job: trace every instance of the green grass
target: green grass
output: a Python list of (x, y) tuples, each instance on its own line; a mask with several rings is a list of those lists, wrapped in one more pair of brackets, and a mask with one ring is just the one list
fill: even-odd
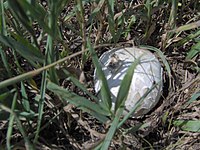
[[(54, 144), (58, 147), (83, 148), (83, 144), (87, 141), (93, 141), (92, 149), (123, 148), (136, 148), (130, 143), (126, 144), (129, 136), (136, 137), (141, 148), (169, 148), (176, 148), (181, 147), (185, 136), (192, 139), (192, 133), (199, 133), (199, 117), (195, 108), (199, 108), (199, 76), (200, 32), (199, 17), (200, 2), (190, 0), (181, 1), (151, 0), (144, 0), (139, 3), (133, 1), (123, 2), (118, 2), (114, 0), (77, 0), (73, 1), (67, 0), (49, 0), (43, 1), (35, 0), (0, 0), (0, 72), (0, 143), (3, 149), (13, 149), (21, 145), (27, 149), (39, 149), (43, 146), (52, 148)], [(105, 51), (114, 47), (132, 46), (135, 44), (139, 47), (153, 51), (159, 58), (163, 64), (164, 72), (163, 76), (164, 82), (163, 96), (157, 107), (148, 115), (139, 119), (129, 119), (137, 106), (127, 115), (122, 118), (123, 107), (130, 85), (131, 77), (138, 62), (133, 63), (122, 82), (115, 107), (115, 112), (111, 111), (112, 100), (105, 76), (97, 58)], [(95, 67), (103, 85), (100, 92), (101, 100), (95, 95), (93, 88), (93, 71)], [(88, 83), (82, 84), (76, 74), (67, 68), (70, 66), (85, 73)], [(104, 136), (95, 141), (93, 129)], [(74, 107), (66, 112), (63, 108), (70, 104)], [(163, 140), (157, 142), (153, 140), (151, 134)], [(49, 139), (45, 137), (44, 132), (48, 132)], [(177, 133), (180, 139), (174, 140)], [(149, 131), (145, 135), (144, 130)], [(187, 145), (191, 144), (189, 139)], [(67, 133), (65, 137), (63, 131)], [(77, 135), (72, 134), (77, 131)], [(183, 137), (181, 131), (185, 133)], [(64, 72), (61, 76), (60, 71)], [(140, 101), (146, 96), (144, 95)], [(134, 122), (133, 126), (130, 122)], [(81, 139), (79, 135), (83, 135)]]

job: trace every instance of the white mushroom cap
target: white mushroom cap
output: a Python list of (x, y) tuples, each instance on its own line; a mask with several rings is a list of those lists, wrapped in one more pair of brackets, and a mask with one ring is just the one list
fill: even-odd
[[(147, 90), (152, 88), (153, 85), (157, 84), (156, 86), (148, 95), (143, 101), (137, 111), (131, 116), (136, 117), (141, 116), (149, 112), (157, 103), (159, 101), (162, 90), (162, 68), (160, 63), (153, 53), (147, 50), (141, 49), (134, 47), (129, 48), (123, 48), (113, 49), (103, 53), (99, 60), (103, 71), (107, 79), (109, 88), (111, 92), (112, 98), (112, 103), (113, 101), (112, 107), (113, 109), (115, 104), (117, 95), (120, 87), (121, 82), (123, 79), (129, 66), (134, 62), (134, 60), (140, 57), (140, 62), (137, 66), (133, 75), (127, 99), (125, 102), (125, 108), (124, 115), (128, 113), (136, 104), (140, 98), (144, 95)], [(95, 90), (97, 94), (100, 90), (101, 86), (101, 82), (99, 81), (95, 70), (94, 74), (95, 86)]]

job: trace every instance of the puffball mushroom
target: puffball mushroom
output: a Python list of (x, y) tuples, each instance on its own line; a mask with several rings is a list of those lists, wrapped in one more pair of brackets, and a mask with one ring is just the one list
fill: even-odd
[[(137, 117), (142, 116), (147, 113), (156, 105), (160, 98), (162, 90), (162, 68), (160, 63), (154, 54), (147, 50), (142, 49), (134, 47), (128, 48), (118, 48), (110, 50), (102, 54), (100, 58), (99, 57), (100, 64), (104, 73), (106, 77), (111, 94), (112, 102), (112, 108), (114, 109), (115, 104), (117, 95), (120, 87), (121, 82), (123, 79), (127, 71), (130, 66), (136, 59), (140, 58), (139, 64), (137, 65), (133, 75), (130, 87), (127, 98), (125, 104), (124, 115), (128, 113), (136, 104), (143, 95), (150, 89), (154, 86), (155, 87), (144, 99), (141, 103), (140, 107), (132, 114), (132, 117)], [(96, 69), (94, 73), (95, 91), (98, 94), (102, 86), (101, 82), (98, 78)]]

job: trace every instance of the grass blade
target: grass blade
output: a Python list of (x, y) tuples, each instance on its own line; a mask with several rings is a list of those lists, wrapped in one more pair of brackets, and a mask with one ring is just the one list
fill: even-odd
[(3, 0), (1, 0), (0, 5), (0, 14), (1, 12), (0, 19), (0, 33), (4, 35), (7, 35), (6, 24), (5, 19), (4, 8), (4, 4)]
[(189, 24), (188, 24), (181, 26), (176, 29), (175, 28), (175, 32), (180, 32), (190, 30), (196, 28), (198, 28), (200, 25), (200, 20)]
[(135, 60), (133, 64), (131, 65), (127, 71), (126, 76), (125, 74), (124, 78), (121, 83), (119, 91), (117, 97), (115, 107), (115, 116), (110, 128), (104, 141), (101, 148), (103, 150), (108, 148), (113, 137), (118, 127), (119, 121), (121, 116), (124, 109), (124, 104), (128, 94), (132, 79), (133, 74), (136, 67), (139, 63), (140, 57), (139, 58)]
[(114, 0), (109, 0), (108, 2), (107, 0), (108, 12), (108, 19), (109, 29), (111, 34), (115, 44), (119, 38), (117, 38), (117, 34), (115, 30), (116, 26), (114, 18), (114, 6), (113, 8), (114, 4)]
[(67, 90), (68, 89), (64, 89), (57, 85), (51, 82), (48, 82), (47, 88), (51, 91), (57, 95), (65, 101), (67, 101), (72, 104), (81, 109), (91, 114), (96, 114), (96, 113), (99, 115), (97, 116), (93, 116), (98, 118), (96, 119), (100, 119), (98, 116), (100, 116), (101, 116), (101, 120), (102, 121), (103, 119), (103, 122), (107, 120), (106, 116), (108, 115), (108, 112), (106, 112), (100, 107), (101, 106), (97, 104), (93, 102), (92, 102), (84, 97), (79, 96), (76, 94), (72, 92)]
[(116, 112), (118, 108), (124, 105), (128, 95), (130, 86), (132, 81), (133, 75), (136, 67), (139, 63), (140, 59), (140, 56), (138, 59), (134, 60), (133, 64), (128, 68), (127, 72), (122, 81), (120, 86), (118, 94), (116, 100), (115, 108), (115, 112)]
[(48, 14), (45, 10), (40, 4), (36, 3), (34, 4), (36, 5), (32, 5), (30, 2), (29, 4), (26, 0), (20, 1), (22, 0), (17, 0), (17, 1), (22, 9), (25, 11), (26, 16), (30, 17), (33, 20), (37, 20), (39, 25), (40, 25), (45, 32), (53, 36), (54, 35), (53, 30), (50, 29), (47, 22), (47, 18), (45, 18), (49, 15)]
[(105, 0), (100, 0), (97, 6), (92, 12), (90, 18), (89, 16), (89, 21), (87, 22), (92, 23), (92, 21), (95, 17), (96, 15), (100, 10), (103, 6), (105, 2)]
[[(12, 133), (14, 121), (15, 117), (14, 119), (15, 116), (12, 114), (10, 114), (8, 127), (7, 132), (6, 141), (7, 149), (10, 150), (11, 148), (11, 142), (10, 144)], [(13, 97), (12, 105), (11, 110), (12, 111), (14, 112), (16, 106), (17, 96), (18, 95), (16, 91)]]
[[(172, 30), (175, 29), (176, 25), (177, 12), (178, 8), (178, 0), (176, 1), (174, 0), (169, 2), (171, 2), (171, 8), (170, 15), (168, 19), (168, 28)], [(172, 38), (174, 33), (171, 31), (170, 31), (166, 33), (166, 37), (164, 41), (163, 42), (162, 48), (165, 49), (167, 45), (167, 42)]]
[(200, 120), (177, 120), (173, 121), (173, 123), (174, 125), (179, 127), (183, 130), (185, 131), (196, 132), (200, 132)]
[[(5, 36), (7, 35), (7, 31), (5, 19), (4, 8), (4, 4), (3, 0), (1, 0), (0, 5), (0, 14), (1, 12), (0, 19), (0, 34), (4, 35)], [(8, 61), (7, 60), (6, 55), (1, 46), (0, 47), (0, 53), (2, 61), (6, 70), (8, 74), (8, 77), (11, 77), (12, 75), (9, 65)]]
[(27, 94), (25, 88), (24, 84), (25, 83), (21, 82), (21, 90), (22, 100), (22, 104), (26, 112), (29, 112), (30, 110), (30, 105)]
[(168, 75), (170, 78), (171, 80), (172, 74), (171, 76), (171, 71), (170, 66), (167, 60), (166, 59), (166, 58), (161, 50), (158, 49), (152, 46), (140, 46), (140, 48), (142, 48), (150, 50), (155, 51), (161, 59), (163, 63), (164, 64), (167, 71)]
[(200, 91), (199, 91), (195, 93), (194, 93), (187, 103), (188, 104), (190, 104), (194, 101), (198, 100), (199, 97), (200, 99)]
[[(64, 58), (57, 61), (53, 63), (48, 65), (35, 70), (31, 71), (28, 72), (14, 77), (3, 81), (1, 82), (0, 83), (0, 89), (4, 88), (5, 87), (21, 81), (23, 81), (30, 78), (35, 76), (39, 74), (44, 70), (46, 70), (60, 63), (64, 62), (69, 59), (71, 58), (79, 55), (83, 53), (82, 52), (79, 52), (75, 53), (69, 56), (65, 57)], [(85, 52), (87, 51), (89, 50), (85, 50)]]
[(200, 30), (197, 31), (197, 32), (190, 34), (186, 37), (182, 39), (176, 44), (174, 45), (177, 46), (181, 46), (193, 39), (199, 36), (200, 34)]
[(193, 46), (192, 47), (190, 51), (188, 53), (186, 57), (186, 60), (191, 59), (197, 55), (200, 54), (200, 42), (199, 42)]
[(5, 111), (10, 113), (10, 114), (14, 116), (15, 120), (19, 130), (20, 130), (21, 133), (23, 137), (25, 142), (25, 146), (27, 150), (34, 150), (33, 146), (28, 137), (21, 122), (15, 113), (16, 112), (14, 112), (9, 108), (3, 105), (0, 105), (0, 108)]
[[(42, 119), (43, 113), (43, 109), (44, 105), (45, 97), (47, 82), (47, 70), (43, 70), (42, 77), (41, 85), (40, 90), (40, 97), (39, 101), (38, 114), (37, 127), (35, 136), (34, 141), (34, 143), (37, 143), (38, 139), (41, 126)], [(44, 66), (46, 66), (48, 59), (47, 61), (48, 55), (46, 55), (45, 62), (44, 61)], [(47, 51), (48, 49), (48, 45), (49, 45), (47, 41)]]
[[(51, 36), (49, 35), (47, 39), (46, 53), (45, 51), (47, 58), (47, 64), (50, 64), (54, 62), (56, 58), (55, 57), (55, 52), (53, 48), (53, 40)], [(49, 77), (51, 81), (53, 81), (55, 83), (59, 84), (58, 79), (58, 77), (56, 73), (55, 67), (53, 67), (49, 69), (49, 76), (51, 77)]]
[[(47, 82), (46, 84), (47, 80), (46, 82), (47, 78), (47, 70), (44, 70), (42, 75), (42, 79), (40, 91), (40, 97), (39, 101), (38, 116), (37, 125), (36, 134), (34, 139), (34, 143), (38, 143), (37, 142), (39, 135), (41, 125), (43, 113), (44, 102), (45, 100), (46, 87), (47, 85), (46, 86)], [(44, 65), (46, 64), (45, 62)]]
[(172, 87), (171, 82), (172, 84), (172, 79), (171, 81), (172, 77), (170, 66), (167, 60), (166, 59), (166, 58), (161, 50), (159, 50), (159, 49), (152, 46), (145, 46), (147, 45), (143, 46), (143, 45), (139, 47), (142, 48), (154, 51), (155, 52), (156, 52), (161, 59), (165, 67), (165, 68), (167, 71), (169, 78), (169, 87), (170, 89)]
[(131, 133), (132, 134), (138, 131), (139, 130), (146, 128), (146, 127), (150, 126), (150, 123), (146, 122), (148, 123), (142, 123), (138, 125), (136, 125), (130, 128), (125, 130), (125, 134)]
[(32, 23), (28, 16), (26, 14), (24, 10), (20, 5), (19, 2), (21, 1), (16, 0), (12, 1), (14, 0), (8, 0), (8, 4), (10, 5), (8, 5), (11, 11), (13, 16), (19, 20), (17, 21), (21, 21), (20, 22), (29, 32), (30, 33), (32, 34), (30, 35), (34, 35), (34, 32), (31, 25)]
[(12, 72), (11, 74), (10, 66), (7, 60), (5, 53), (0, 46), (0, 53), (3, 64), (7, 72), (7, 75), (8, 77), (12, 77)]
[(93, 99), (97, 102), (98, 102), (98, 98), (89, 92), (84, 86), (84, 85), (79, 82), (79, 80), (72, 75), (65, 69), (63, 69), (63, 71), (70, 80), (78, 87), (84, 92), (87, 94)]
[(168, 23), (169, 23), (169, 27), (172, 29), (174, 29), (176, 24), (177, 11), (178, 7), (178, 0), (176, 1), (171, 1), (172, 4), (169, 18)]
[(112, 139), (113, 139), (115, 133), (117, 129), (120, 118), (122, 113), (124, 109), (124, 107), (120, 107), (120, 109), (119, 107), (114, 118), (111, 124), (111, 127), (109, 129), (109, 131), (108, 131), (103, 143), (102, 142), (101, 150), (106, 150), (108, 149)]
[[(0, 41), (7, 46), (14, 49), (23, 57), (27, 59), (30, 63), (36, 67), (37, 67), (37, 64), (34, 62), (38, 62), (42, 63), (44, 61), (43, 56), (39, 51), (26, 41), (21, 38), (20, 39), (21, 42), (19, 42), (10, 37), (4, 36), (5, 35), (0, 35)], [(22, 42), (24, 43), (21, 43)]]
[(79, 96), (76, 94), (72, 92), (67, 90), (68, 89), (64, 89), (57, 85), (51, 82), (48, 82), (47, 88), (51, 91), (53, 92), (62, 98), (64, 99), (62, 100), (66, 100), (78, 107), (84, 107), (90, 109), (91, 111), (95, 111), (103, 115), (107, 115), (107, 112), (103, 112), (99, 105), (93, 102), (92, 102), (84, 97)]
[(88, 42), (87, 42), (87, 43), (89, 50), (90, 51), (93, 62), (96, 68), (97, 73), (98, 77), (102, 84), (101, 87), (100, 91), (101, 95), (101, 97), (103, 104), (104, 105), (106, 110), (109, 111), (111, 108), (112, 103), (111, 98), (111, 96), (107, 81), (105, 75), (102, 70), (98, 60), (98, 58), (95, 51), (92, 47), (89, 40)]

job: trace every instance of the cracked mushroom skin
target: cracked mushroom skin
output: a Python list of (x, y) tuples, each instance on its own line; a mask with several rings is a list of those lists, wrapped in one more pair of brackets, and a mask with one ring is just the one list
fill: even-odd
[[(110, 50), (102, 54), (100, 58), (99, 57), (100, 64), (104, 73), (106, 77), (111, 94), (112, 102), (112, 109), (114, 109), (115, 104), (117, 95), (120, 87), (121, 82), (123, 79), (127, 71), (130, 66), (136, 59), (140, 58), (139, 64), (137, 65), (133, 75), (130, 87), (127, 98), (125, 102), (125, 108), (123, 114), (125, 115), (132, 109), (133, 109), (136, 104), (144, 94), (154, 86), (156, 87), (151, 91), (144, 99), (139, 107), (132, 115), (132, 117), (139, 117), (144, 115), (147, 113), (156, 105), (160, 98), (162, 91), (162, 68), (160, 63), (154, 54), (147, 50), (141, 49), (134, 47), (128, 48), (119, 48)], [(97, 92), (98, 94), (101, 88), (101, 83), (98, 78), (97, 74), (95, 69), (94, 75), (95, 89), (96, 94)]]

